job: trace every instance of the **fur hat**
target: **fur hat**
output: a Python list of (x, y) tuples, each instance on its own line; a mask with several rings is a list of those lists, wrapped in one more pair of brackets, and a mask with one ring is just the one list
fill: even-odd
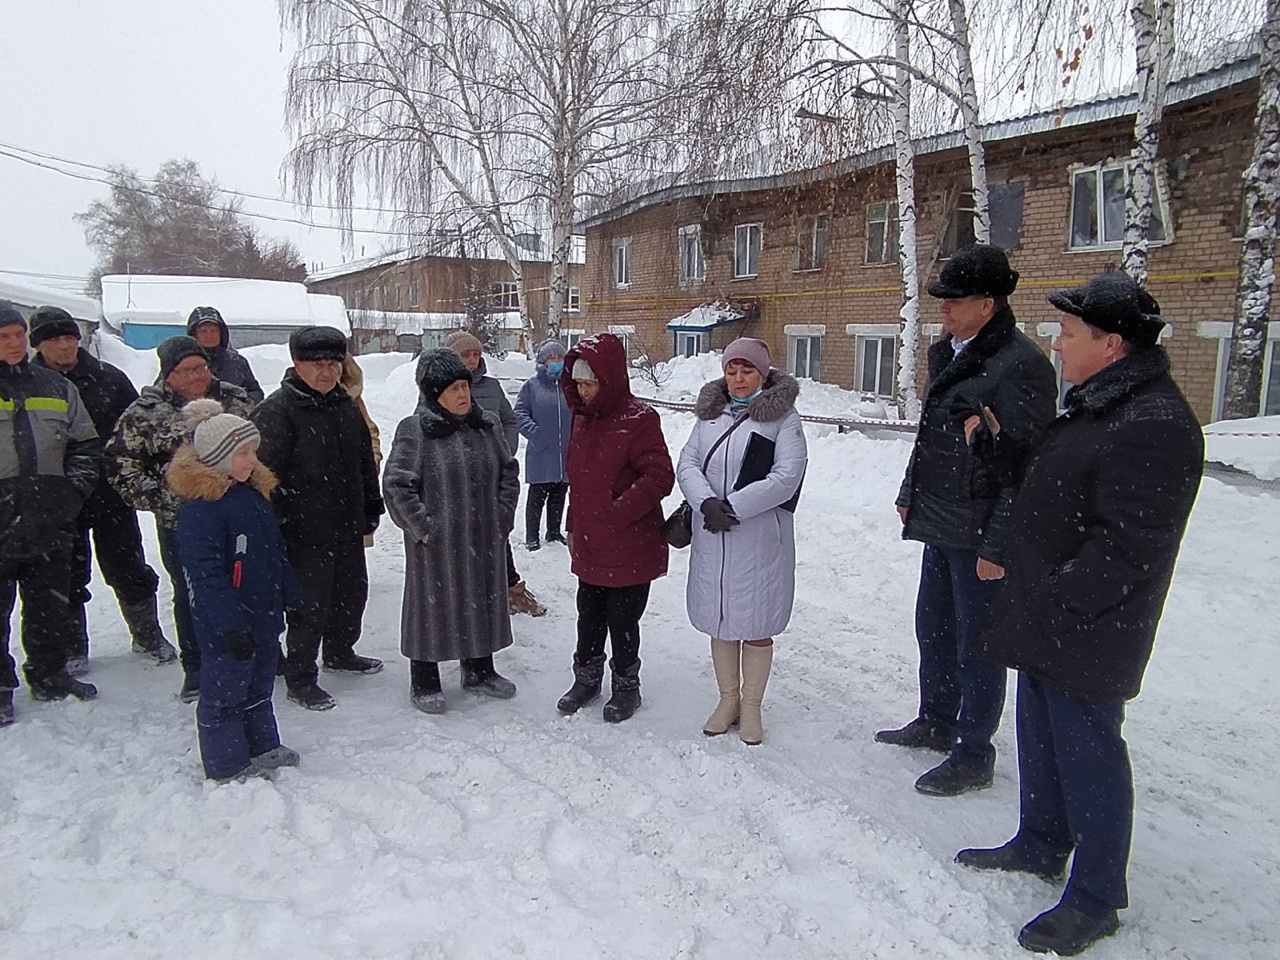
[(46, 340), (63, 336), (73, 336), (78, 340), (82, 339), (79, 326), (74, 319), (65, 309), (54, 306), (39, 306), (31, 316), (29, 326), (29, 339), (31, 346), (35, 347)]
[(756, 369), (762, 376), (768, 375), (771, 365), (771, 359), (769, 347), (763, 340), (753, 338), (741, 337), (732, 341), (724, 351), (722, 359), (722, 369), (726, 369), (730, 363), (736, 360), (746, 362)]
[(195, 356), (208, 360), (208, 354), (194, 338), (189, 336), (174, 336), (161, 341), (155, 348), (160, 361), (160, 371), (162, 379), (166, 379), (181, 362), (188, 357)]
[(27, 325), (26, 320), (22, 313), (12, 304), (5, 301), (0, 301), (0, 327), (16, 324), (21, 325), (25, 330)]
[(323, 326), (307, 326), (294, 331), (289, 338), (289, 348), (291, 359), (295, 361), (330, 361), (343, 362), (348, 352), (346, 336), (339, 329)]
[(585, 381), (597, 381), (597, 376), (585, 359), (577, 358), (572, 366), (571, 379)]
[(973, 244), (956, 252), (940, 271), (939, 279), (928, 288), (929, 296), (941, 299), (955, 299), (972, 296), (1006, 297), (1013, 293), (1017, 284), (1019, 274), (1010, 268), (1005, 252), (998, 247), (986, 244)]
[(459, 355), (472, 351), (483, 352), (483, 345), (480, 340), (470, 333), (464, 330), (458, 330), (445, 337), (444, 345), (456, 351)]
[(224, 411), (219, 401), (203, 398), (190, 402), (183, 408), (188, 425), (192, 430), (192, 445), (200, 462), (210, 468), (224, 474), (230, 474), (233, 459), (236, 452), (248, 444), (261, 441), (259, 430), (252, 422)]
[(1138, 286), (1132, 278), (1121, 272), (1108, 272), (1094, 276), (1085, 285), (1054, 292), (1048, 296), (1049, 302), (1060, 311), (1078, 317), (1091, 326), (1109, 333), (1117, 333), (1125, 340), (1140, 346), (1151, 346), (1157, 343), (1165, 321), (1159, 316), (1160, 306), (1154, 297)]
[(426, 400), (435, 403), (443, 392), (459, 379), (471, 382), (471, 372), (457, 351), (448, 347), (425, 350), (418, 359), (417, 380), (421, 394)]

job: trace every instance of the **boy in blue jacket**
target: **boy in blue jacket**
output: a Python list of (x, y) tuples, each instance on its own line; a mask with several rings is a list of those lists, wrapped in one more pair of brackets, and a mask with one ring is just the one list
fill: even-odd
[(277, 479), (256, 458), (260, 437), (252, 422), (224, 412), (219, 402), (201, 399), (184, 408), (193, 434), (175, 455), (167, 473), (170, 488), (185, 502), (178, 516), (177, 545), (191, 601), (194, 631), (202, 657), (197, 722), (199, 744), (206, 777), (221, 783), (269, 776), (273, 768), (298, 765), (299, 754), (280, 743), (272, 700), (285, 608), (297, 599), (297, 585), (287, 560), (276, 517), (269, 500)]

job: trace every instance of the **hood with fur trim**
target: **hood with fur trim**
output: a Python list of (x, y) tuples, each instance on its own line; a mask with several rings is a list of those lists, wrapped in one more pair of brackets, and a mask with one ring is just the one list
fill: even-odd
[[(186, 442), (180, 447), (166, 471), (169, 488), (184, 501), (202, 500), (219, 501), (236, 481), (229, 476), (202, 464), (190, 442)], [(278, 483), (277, 479), (268, 467), (258, 462), (247, 482), (269, 502)]]
[[(799, 383), (794, 377), (773, 367), (765, 379), (761, 392), (746, 405), (749, 418), (761, 423), (774, 422), (782, 419), (794, 407), (800, 391)], [(713, 420), (721, 416), (730, 400), (726, 379), (722, 377), (705, 384), (699, 393), (695, 406), (695, 415), (703, 420)]]

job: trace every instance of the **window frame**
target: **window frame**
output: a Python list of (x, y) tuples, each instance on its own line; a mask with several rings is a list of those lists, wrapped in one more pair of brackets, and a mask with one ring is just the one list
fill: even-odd
[(581, 291), (581, 285), (570, 285), (566, 287), (565, 294), (564, 312), (577, 314), (582, 312)]
[(519, 285), (514, 281), (493, 281), (490, 285), (490, 300), (491, 310), (499, 311), (519, 310)]
[[(758, 221), (739, 223), (735, 227), (734, 262), (733, 280), (751, 279), (759, 276), (760, 259), (763, 247), (763, 223)], [(748, 263), (747, 268), (754, 267), (750, 272), (743, 272), (739, 256), (739, 237), (747, 231), (746, 251)], [(752, 229), (755, 235), (754, 264), (751, 263), (751, 243)]]
[(830, 240), (830, 231), (831, 219), (828, 213), (816, 213), (801, 217), (797, 228), (797, 241), (793, 268), (794, 272), (817, 272), (824, 268)]
[[(821, 380), (822, 358), (822, 342), (825, 336), (816, 334), (787, 334), (788, 373), (797, 378), (803, 377), (817, 381)], [(803, 340), (804, 346), (804, 371), (800, 373), (799, 366), (800, 345)], [(814, 340), (818, 347), (816, 361), (814, 355)]]
[[(677, 251), (679, 283), (684, 286), (702, 283), (706, 278), (706, 262), (701, 240), (701, 224), (689, 224), (677, 228)], [(687, 248), (691, 248), (696, 254), (695, 263), (691, 265), (686, 257)], [(690, 272), (689, 266), (697, 267), (695, 271)], [(692, 238), (692, 244), (688, 243)]]
[(613, 280), (615, 289), (628, 289), (631, 283), (630, 258), (630, 250), (631, 242), (630, 237), (613, 241)]
[[(1117, 170), (1124, 170), (1126, 193), (1133, 165), (1133, 160), (1113, 160), (1107, 162), (1086, 166), (1077, 166), (1070, 169), (1066, 248), (1067, 252), (1092, 252), (1123, 249), (1123, 219), (1121, 223), (1119, 239), (1106, 240), (1106, 199), (1105, 174)], [(1075, 227), (1077, 184), (1079, 178), (1090, 173), (1095, 174), (1095, 210), (1097, 218), (1098, 242), (1091, 244), (1075, 244), (1076, 231)], [(1153, 211), (1158, 213), (1164, 233), (1162, 238), (1149, 237), (1149, 245), (1153, 247), (1172, 243), (1174, 239), (1167, 196), (1167, 190), (1163, 166), (1157, 163), (1154, 173), (1154, 188)]]
[(583, 339), (587, 336), (585, 329), (568, 329), (562, 328), (560, 332), (561, 337), (567, 349), (571, 350)]
[(407, 285), (408, 305), (411, 308), (418, 308), (420, 304), (419, 293), (419, 286), (417, 280), (410, 280)]
[[(896, 200), (876, 202), (868, 204), (866, 210), (866, 228), (864, 248), (864, 265), (876, 266), (900, 263), (900, 226), (898, 218), (898, 206)], [(871, 259), (871, 237), (873, 224), (884, 224), (883, 233), (880, 240), (881, 252), (881, 259)], [(884, 206), (884, 216), (880, 218), (873, 217), (873, 209)], [(890, 243), (890, 224), (893, 224), (892, 243)], [(890, 249), (894, 253), (889, 256)]]
[[(855, 338), (854, 392), (864, 397), (890, 401), (896, 399), (897, 355), (900, 346), (900, 337), (896, 335), (874, 334), (859, 334)], [(863, 375), (866, 362), (867, 346), (872, 343), (876, 344), (875, 378), (876, 382), (873, 388), (869, 390), (863, 387)], [(882, 391), (881, 379), (884, 372), (883, 352), (885, 340), (891, 344), (890, 364), (888, 370), (888, 379), (887, 392)]]
[[(704, 344), (705, 332), (676, 330), (675, 335), (675, 347), (673, 357), (689, 357), (699, 355), (705, 351)], [(694, 344), (694, 349), (693, 353), (686, 352), (683, 344), (688, 340), (692, 340)]]

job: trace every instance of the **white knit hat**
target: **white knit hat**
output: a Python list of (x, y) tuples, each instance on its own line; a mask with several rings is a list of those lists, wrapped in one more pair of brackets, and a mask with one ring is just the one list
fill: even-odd
[(587, 362), (581, 358), (577, 358), (572, 368), (571, 374), (571, 378), (575, 380), (590, 381), (597, 381), (597, 376)]
[(235, 415), (224, 412), (220, 403), (210, 398), (202, 398), (187, 404), (184, 409), (188, 424), (193, 427), (192, 443), (199, 461), (214, 470), (230, 475), (233, 457), (238, 450), (250, 443), (260, 441), (260, 432), (253, 423)]

